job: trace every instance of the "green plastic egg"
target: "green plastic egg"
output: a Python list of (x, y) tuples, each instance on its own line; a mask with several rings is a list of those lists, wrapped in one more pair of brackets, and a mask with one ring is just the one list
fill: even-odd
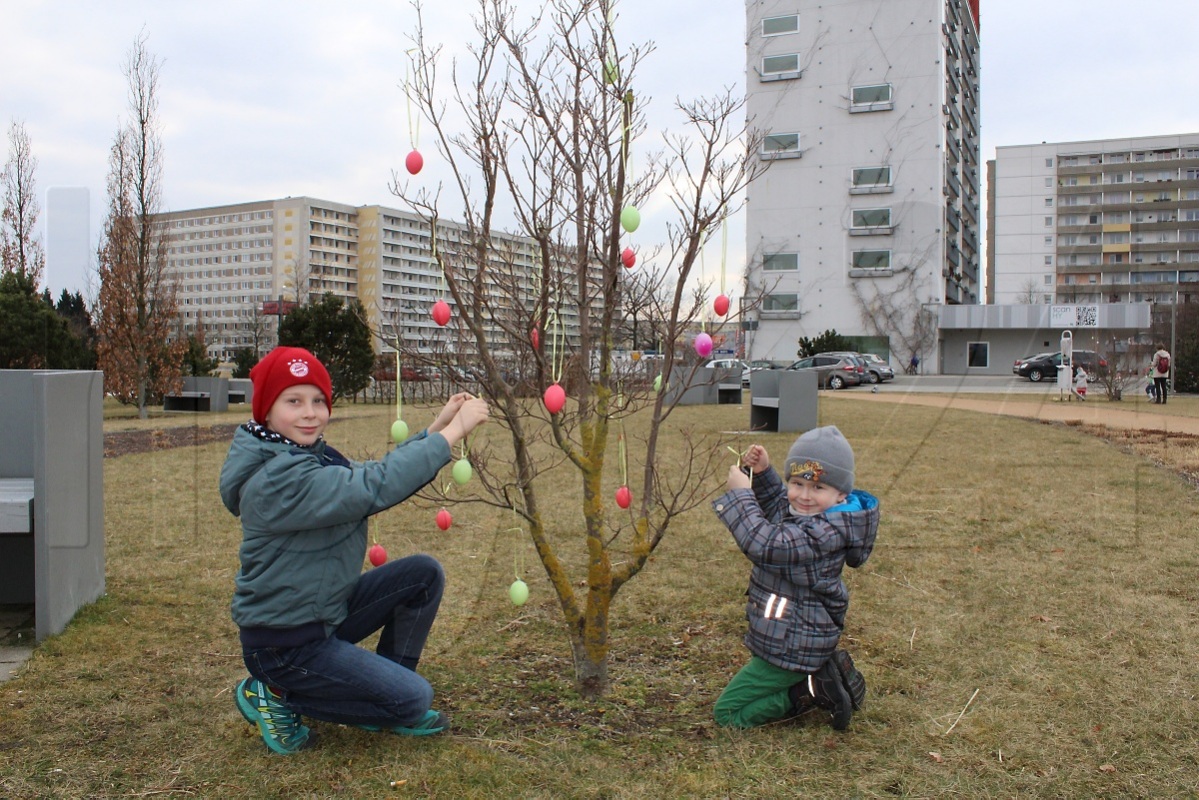
[(620, 221), (623, 228), (629, 233), (635, 232), (639, 226), (641, 220), (639, 210), (635, 207), (631, 205), (625, 207), (622, 211), (620, 217)]
[(616, 85), (619, 81), (619, 68), (618, 64), (612, 61), (606, 61), (604, 68), (604, 73), (605, 83), (611, 85)]
[(655, 377), (653, 385), (655, 392), (660, 392), (662, 387), (662, 377), (663, 376), (659, 375)]
[(509, 592), (509, 596), (512, 603), (517, 606), (522, 606), (527, 602), (529, 595), (529, 590), (528, 586), (523, 580), (517, 579), (510, 585)]
[(455, 482), (460, 485), (467, 484), (473, 475), (473, 469), (470, 461), (466, 458), (462, 458), (456, 461), (452, 469), (452, 476)]
[(409, 434), (409, 430), (407, 425), (402, 419), (398, 419), (392, 423), (390, 432), (393, 440), (396, 444), (401, 443), (407, 439)]

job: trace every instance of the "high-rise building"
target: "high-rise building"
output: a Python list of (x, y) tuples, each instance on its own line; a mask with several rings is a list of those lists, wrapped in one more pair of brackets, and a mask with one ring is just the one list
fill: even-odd
[(936, 306), (980, 303), (979, 3), (956, 0), (748, 0), (747, 5), (747, 111), (751, 125), (765, 134), (759, 157), (772, 162), (764, 175), (750, 185), (747, 196), (747, 356), (783, 360), (795, 357), (799, 337), (815, 337), (828, 329), (852, 338), (858, 349), (880, 353), (904, 365), (913, 353), (935, 353)]
[[(178, 282), (178, 303), (185, 334), (202, 329), (211, 357), (228, 360), (238, 348), (268, 349), (276, 344), (279, 320), (294, 307), (318, 299), (326, 294), (361, 300), (379, 352), (389, 350), (398, 337), (409, 348), (429, 353), (444, 348), (466, 353), (474, 349), (470, 342), (451, 342), (429, 314), (438, 298), (455, 305), (446, 289), (441, 264), (451, 262), (468, 281), (478, 273), (467, 230), (458, 223), (438, 221), (436, 225), (413, 213), (379, 206), (359, 206), (301, 197), (170, 212), (157, 216), (167, 226), (168, 270)], [(530, 238), (493, 233), (482, 285), (489, 294), (492, 313), (483, 323), (490, 342), (502, 342), (504, 324), (510, 327), (516, 315), (503, 312), (521, 305), (527, 315), (535, 295), (537, 246)], [(557, 312), (557, 323), (567, 341), (578, 335), (578, 308), (565, 303)]]
[(988, 170), (994, 177), (993, 201), (988, 205), (988, 263), (994, 267), (994, 303), (1078, 304), (1199, 302), (1199, 133), (1190, 134), (998, 147)]

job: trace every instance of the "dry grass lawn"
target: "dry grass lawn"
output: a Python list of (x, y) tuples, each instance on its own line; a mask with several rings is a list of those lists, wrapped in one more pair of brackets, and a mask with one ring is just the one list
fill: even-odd
[[(235, 710), (229, 690), (244, 673), (228, 608), (239, 540), (238, 524), (220, 505), (215, 486), (225, 443), (123, 456), (105, 460), (108, 595), (40, 646), (20, 677), (0, 686), (0, 795), (7, 798), (250, 797), (640, 798), (927, 797), (1193, 797), (1199, 768), (1199, 720), (1193, 691), (1198, 678), (1196, 489), (1173, 471), (1077, 428), (949, 409), (853, 402), (822, 393), (821, 422), (839, 424), (857, 450), (857, 484), (881, 497), (883, 521), (875, 553), (862, 570), (846, 572), (852, 600), (844, 640), (870, 684), (867, 704), (842, 735), (814, 715), (750, 732), (718, 729), (710, 719), (713, 700), (747, 656), (741, 643), (747, 564), (709, 509), (694, 510), (673, 529), (648, 568), (619, 594), (613, 614), (612, 693), (589, 705), (574, 694), (561, 618), (533, 552), (504, 516), (473, 504), (459, 507), (450, 532), (437, 531), (429, 503), (412, 502), (377, 517), (377, 537), (393, 555), (429, 551), (444, 563), (450, 584), (422, 666), (455, 724), (453, 736), (412, 741), (316, 722), (320, 746), (290, 758), (271, 756)], [(386, 448), (390, 408), (339, 409), (330, 440), (361, 457)], [(563, 467), (543, 490), (558, 510), (559, 541), (572, 562), (581, 558), (572, 473)], [(719, 431), (744, 429), (747, 407), (702, 406), (679, 409), (676, 423)], [(505, 589), (520, 568), (533, 594), (523, 609), (509, 604)], [(753, 436), (780, 458), (794, 438), (788, 433)]]

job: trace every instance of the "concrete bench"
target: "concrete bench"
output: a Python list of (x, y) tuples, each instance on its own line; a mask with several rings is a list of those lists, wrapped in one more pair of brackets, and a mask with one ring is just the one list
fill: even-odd
[(36, 641), (62, 631), (80, 606), (94, 601), (104, 593), (103, 440), (103, 375), (99, 372), (63, 372), (32, 370), (0, 370), (0, 438), (6, 445), (0, 465), (0, 604), (33, 604)]
[(774, 432), (802, 432), (815, 428), (818, 423), (818, 381), (814, 371), (760, 370), (751, 373), (751, 394), (750, 429)]
[(740, 404), (742, 395), (741, 370), (705, 367), (696, 368), (688, 367), (677, 367), (672, 370), (671, 377), (666, 390), (666, 403), (680, 405), (709, 404)]
[(0, 478), (0, 534), (31, 534), (33, 529), (33, 516), (34, 482), (33, 478)]
[(177, 411), (206, 412), (211, 410), (211, 394), (204, 392), (185, 391), (164, 397), (164, 411)]

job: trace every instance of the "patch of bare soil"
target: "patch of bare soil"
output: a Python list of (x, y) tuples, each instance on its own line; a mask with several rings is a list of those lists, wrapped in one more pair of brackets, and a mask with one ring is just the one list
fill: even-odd
[(111, 458), (179, 447), (196, 446), (219, 441), (230, 441), (239, 423), (208, 426), (183, 426), (146, 430), (109, 432), (104, 435), (104, 458)]
[(1199, 435), (1175, 431), (1114, 428), (1105, 425), (1088, 423), (1072, 423), (1071, 426), (1105, 440), (1122, 451), (1145, 458), (1160, 467), (1176, 472), (1193, 486), (1199, 489)]

